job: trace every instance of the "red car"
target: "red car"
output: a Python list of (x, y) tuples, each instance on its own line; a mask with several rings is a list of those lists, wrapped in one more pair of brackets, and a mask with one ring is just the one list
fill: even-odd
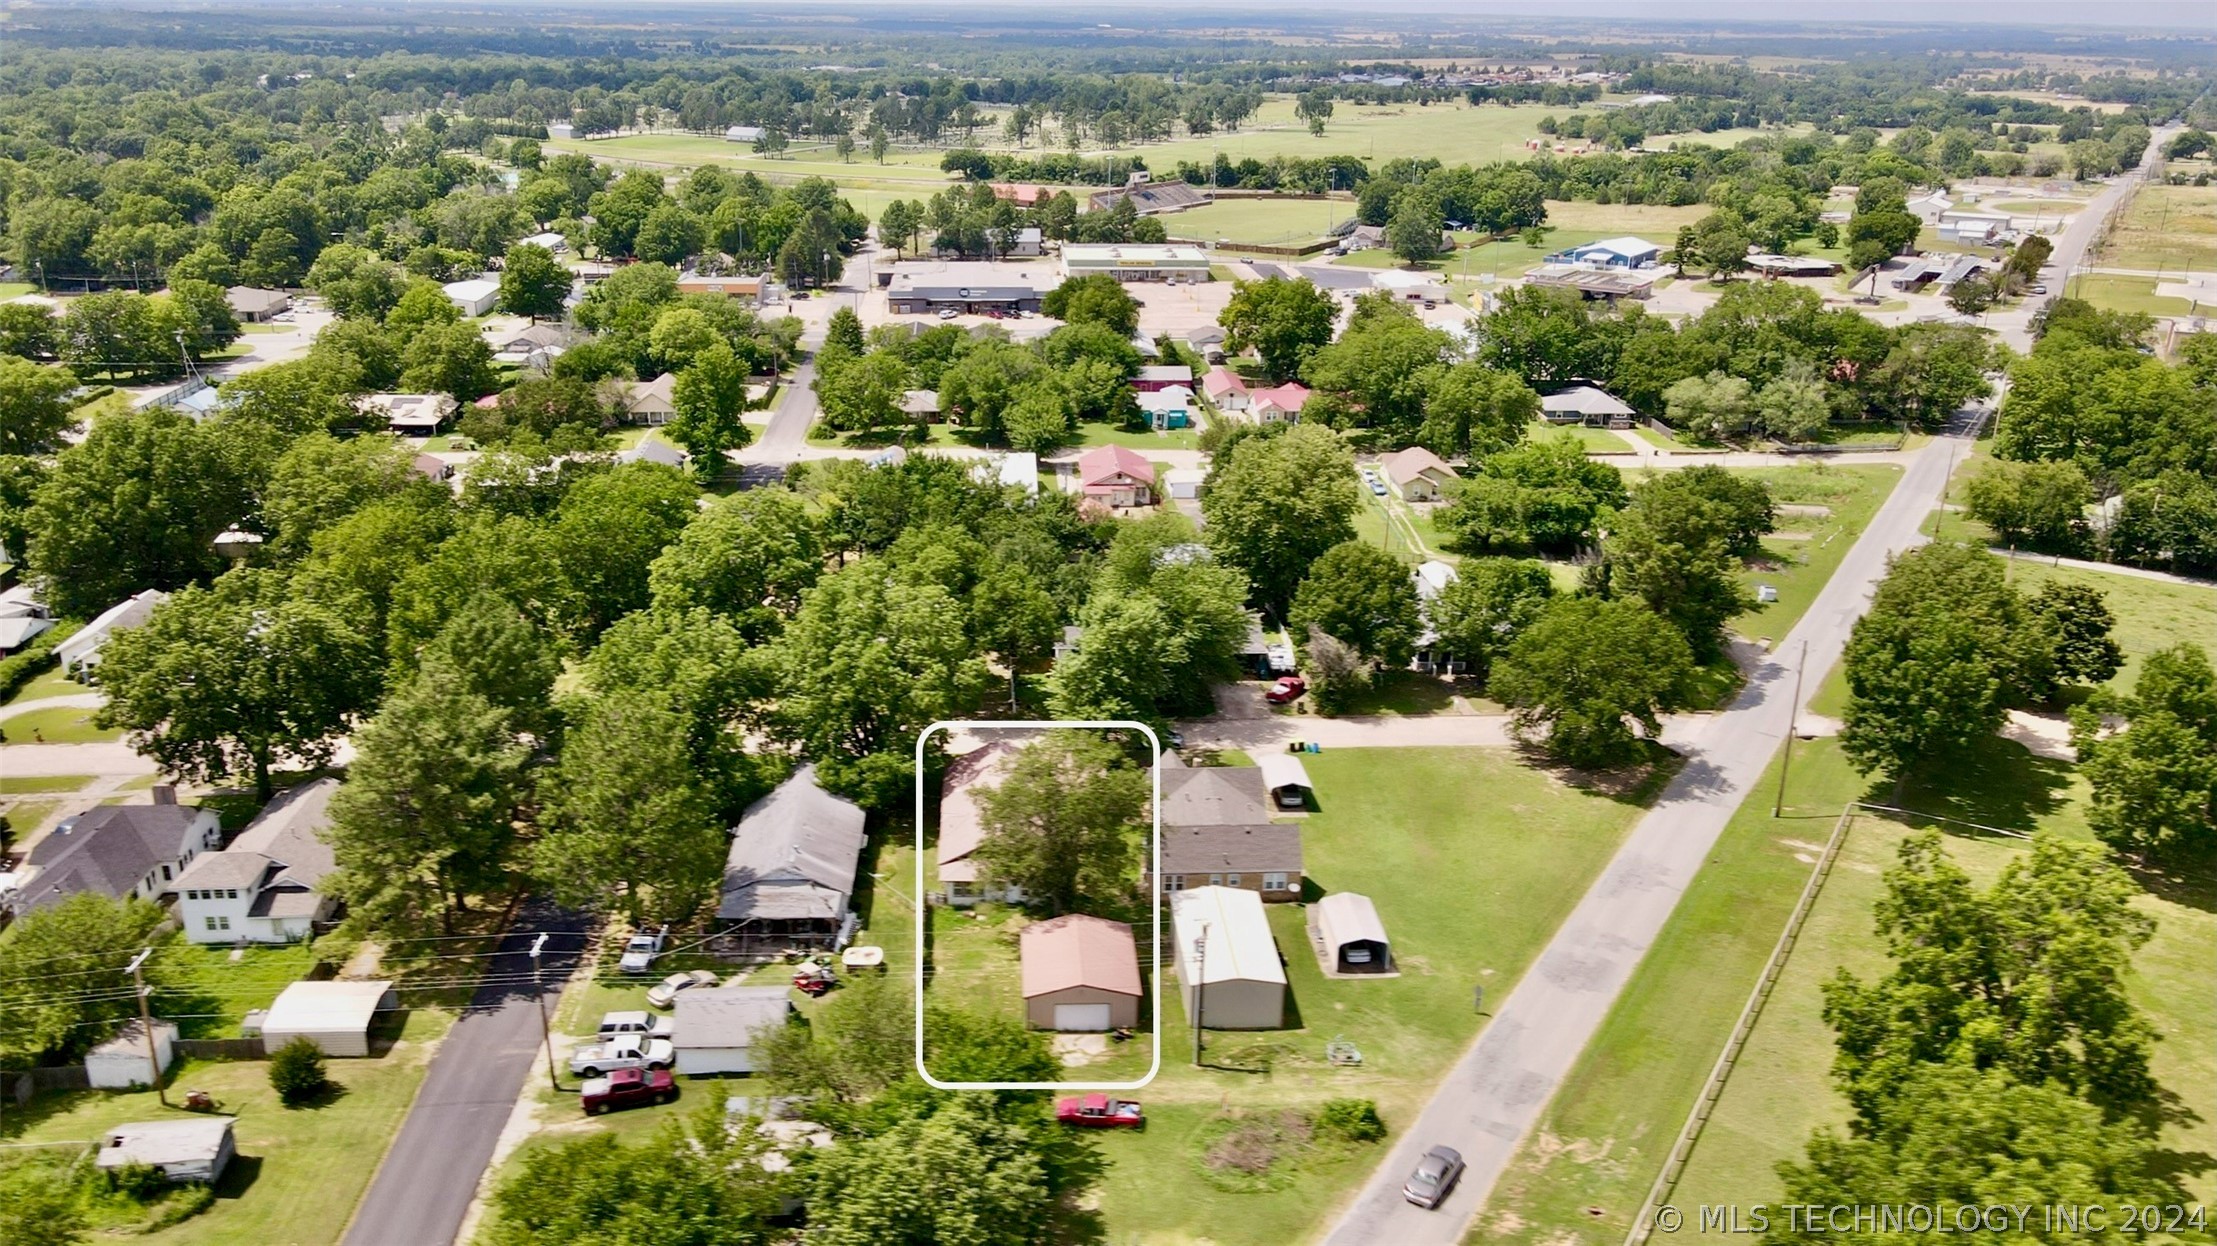
[(1307, 690), (1305, 680), (1297, 676), (1287, 676), (1279, 678), (1270, 691), (1266, 692), (1266, 701), (1273, 705), (1283, 705), (1292, 703), (1304, 695)]
[(1062, 1124), (1093, 1128), (1138, 1128), (1143, 1126), (1142, 1105), (1136, 1101), (1113, 1100), (1100, 1092), (1064, 1098), (1056, 1104), (1056, 1120)]
[(587, 1115), (601, 1114), (613, 1108), (627, 1107), (650, 1103), (666, 1104), (675, 1100), (679, 1093), (671, 1072), (665, 1069), (646, 1070), (633, 1068), (613, 1070), (604, 1076), (588, 1079), (582, 1086), (581, 1103)]

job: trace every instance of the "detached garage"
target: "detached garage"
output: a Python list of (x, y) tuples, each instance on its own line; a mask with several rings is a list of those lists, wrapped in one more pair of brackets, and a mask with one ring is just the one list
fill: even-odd
[(370, 1055), (369, 1030), (378, 1011), (399, 1006), (390, 981), (300, 981), (289, 985), (269, 1008), (260, 1026), (266, 1052), (274, 1052), (296, 1037), (307, 1037), (326, 1054), (335, 1057), (364, 1057)]
[(1074, 913), (1026, 927), (1019, 936), (1026, 1019), (1032, 1027), (1060, 1031), (1101, 1031), (1138, 1026), (1141, 985), (1133, 933), (1128, 924)]
[(1182, 1001), (1188, 1018), (1199, 1016), (1202, 1027), (1214, 1029), (1274, 1029), (1282, 1027), (1287, 979), (1260, 897), (1256, 892), (1223, 886), (1208, 886), (1171, 894)]
[(756, 1038), (784, 1024), (792, 1005), (785, 986), (740, 986), (686, 990), (677, 995), (673, 1041), (676, 1051), (676, 1073), (691, 1075), (751, 1073), (758, 1067), (753, 1050)]
[(1321, 947), (1328, 970), (1341, 974), (1382, 974), (1392, 972), (1390, 944), (1372, 901), (1363, 894), (1340, 892), (1326, 896), (1309, 910), (1310, 931)]

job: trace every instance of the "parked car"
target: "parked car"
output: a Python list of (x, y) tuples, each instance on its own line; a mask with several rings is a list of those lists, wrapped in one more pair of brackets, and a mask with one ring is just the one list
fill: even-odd
[(946, 320), (950, 320), (956, 318), (959, 314), (956, 309), (950, 308), (942, 308), (937, 314), (939, 319)]
[(601, 1020), (598, 1031), (598, 1038), (602, 1043), (620, 1037), (670, 1038), (674, 1033), (674, 1017), (652, 1015), (642, 1009), (606, 1012)]
[(671, 1072), (661, 1069), (649, 1070), (632, 1068), (615, 1070), (604, 1076), (591, 1078), (582, 1084), (581, 1105), (588, 1115), (598, 1115), (613, 1109), (649, 1104), (666, 1104), (676, 1100), (679, 1092)]
[(1286, 676), (1278, 679), (1273, 686), (1265, 695), (1266, 702), (1273, 705), (1286, 705), (1298, 700), (1307, 691), (1305, 680), (1298, 676)]
[(570, 1070), (573, 1074), (586, 1077), (597, 1077), (606, 1072), (622, 1069), (668, 1069), (674, 1062), (674, 1046), (668, 1039), (657, 1038), (645, 1039), (628, 1036), (578, 1048), (571, 1057)]
[(2030, 293), (2036, 295), (2043, 295), (2047, 293), (2047, 287), (2043, 284), (2035, 284), (2030, 287)]
[(1386, 495), (1387, 489), (1384, 483), (1373, 476), (1368, 481), (1369, 490), (1375, 495), (1382, 497)]
[(668, 935), (668, 928), (666, 924), (652, 934), (644, 931), (635, 932), (627, 942), (619, 960), (619, 967), (622, 973), (638, 974), (647, 972), (656, 958), (663, 951)]
[(672, 1009), (680, 992), (697, 987), (713, 987), (719, 985), (719, 977), (714, 973), (703, 968), (671, 974), (647, 992), (647, 1002), (656, 1009)]
[(1426, 1152), (1404, 1186), (1404, 1196), (1410, 1203), (1429, 1209), (1437, 1208), (1449, 1195), (1465, 1168), (1465, 1161), (1455, 1149), (1442, 1146), (1432, 1148)]
[(1088, 1128), (1138, 1128), (1144, 1125), (1142, 1105), (1136, 1101), (1112, 1099), (1100, 1092), (1063, 1098), (1056, 1104), (1056, 1118), (1059, 1123)]

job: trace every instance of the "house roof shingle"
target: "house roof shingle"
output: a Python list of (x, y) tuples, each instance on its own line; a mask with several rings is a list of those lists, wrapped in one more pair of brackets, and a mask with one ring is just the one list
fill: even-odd
[(1384, 456), (1382, 466), (1396, 485), (1405, 485), (1429, 472), (1452, 478), (1454, 474), (1452, 467), (1429, 449), (1419, 446), (1412, 446)]
[(1164, 772), (1161, 777), (1161, 821), (1165, 828), (1178, 827), (1257, 824), (1269, 821), (1268, 791), (1261, 769), (1250, 767), (1197, 767)]
[(1164, 874), (1301, 872), (1303, 859), (1300, 827), (1286, 824), (1263, 823), (1252, 825), (1225, 825), (1165, 828), (1162, 837), (1162, 861)]
[(735, 828), (725, 869), (718, 915), (722, 919), (837, 919), (850, 897), (864, 839), (865, 812), (852, 802), (825, 791), (817, 783), (813, 764), (802, 767), (777, 788), (748, 808)]
[(37, 868), (23, 907), (33, 910), (85, 890), (117, 898), (131, 892), (159, 863), (176, 860), (188, 827), (204, 812), (197, 806), (165, 805), (117, 805), (96, 807), (65, 821), (31, 849), (26, 864)]

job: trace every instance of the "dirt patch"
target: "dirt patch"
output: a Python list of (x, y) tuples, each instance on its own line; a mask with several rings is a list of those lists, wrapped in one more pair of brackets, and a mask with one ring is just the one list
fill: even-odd
[(2073, 762), (2078, 760), (2076, 751), (2070, 742), (2070, 727), (2068, 721), (2056, 715), (2040, 715), (2021, 710), (2011, 710), (1999, 733), (2002, 737), (2020, 744), (2035, 755), (2046, 759)]
[(1843, 728), (1843, 723), (1836, 718), (1804, 711), (1797, 717), (1794, 730), (1797, 737), (1808, 739), (1833, 737), (1838, 735)]
[(1822, 504), (1778, 504), (1773, 508), (1777, 515), (1820, 517), (1830, 517), (1834, 512), (1830, 506)]

